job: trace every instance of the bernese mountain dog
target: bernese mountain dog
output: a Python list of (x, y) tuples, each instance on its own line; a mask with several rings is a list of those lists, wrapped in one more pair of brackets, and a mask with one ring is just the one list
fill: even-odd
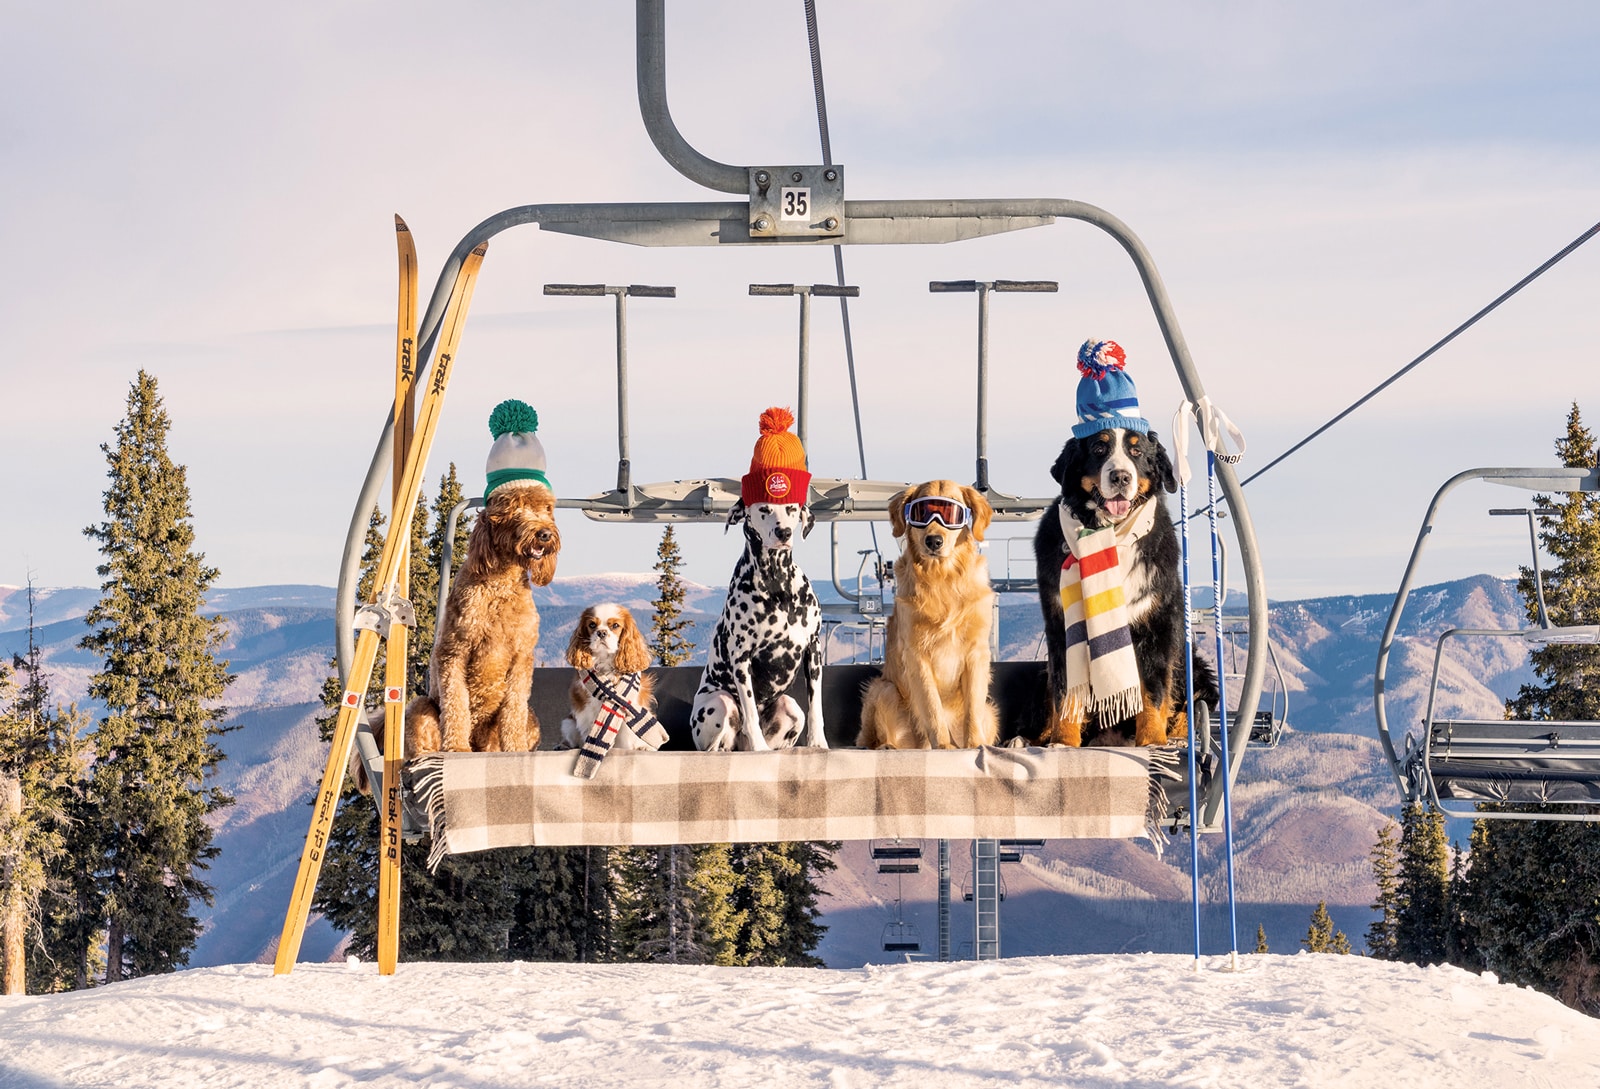
[[(1039, 744), (1158, 745), (1186, 735), (1183, 611), (1180, 542), (1161, 493), (1178, 490), (1173, 466), (1156, 433), (1110, 427), (1083, 438), (1069, 438), (1050, 471), (1061, 492), (1042, 517), (1035, 539), (1037, 578), (1046, 635), (1049, 711)], [(1068, 557), (1067, 531), (1118, 526), (1118, 554), (1126, 612), (1140, 682), (1143, 709), (1118, 722), (1097, 722), (1092, 714), (1067, 709), (1067, 636), (1061, 592), (1062, 568)], [(1209, 662), (1196, 658), (1195, 700), (1217, 706), (1217, 678)]]

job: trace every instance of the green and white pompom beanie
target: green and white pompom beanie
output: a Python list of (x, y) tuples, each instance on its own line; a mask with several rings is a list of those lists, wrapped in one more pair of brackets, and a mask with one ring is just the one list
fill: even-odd
[(499, 486), (516, 481), (535, 481), (553, 492), (546, 474), (546, 456), (542, 444), (535, 434), (538, 427), (538, 413), (522, 400), (508, 399), (496, 406), (489, 417), (489, 427), (494, 440), (486, 461), (486, 499)]

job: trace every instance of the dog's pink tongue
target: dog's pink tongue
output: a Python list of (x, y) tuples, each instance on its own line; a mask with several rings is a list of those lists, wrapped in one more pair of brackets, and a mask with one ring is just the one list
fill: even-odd
[(1103, 505), (1106, 512), (1114, 517), (1121, 518), (1127, 515), (1131, 506), (1131, 501), (1127, 498), (1108, 498), (1103, 501)]

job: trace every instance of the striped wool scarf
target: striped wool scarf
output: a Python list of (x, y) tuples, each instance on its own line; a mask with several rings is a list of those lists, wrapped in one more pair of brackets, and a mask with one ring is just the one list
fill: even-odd
[(1081, 719), (1091, 716), (1104, 725), (1136, 715), (1143, 709), (1142, 690), (1127, 617), (1123, 583), (1128, 569), (1119, 554), (1119, 545), (1126, 548), (1150, 531), (1158, 500), (1145, 502), (1135, 516), (1116, 526), (1093, 529), (1081, 525), (1063, 505), (1058, 509), (1069, 552), (1061, 570), (1060, 596), (1065, 616), (1067, 685), (1066, 714)]
[(572, 773), (580, 778), (594, 778), (600, 763), (612, 748), (621, 729), (628, 728), (637, 739), (636, 746), (651, 750), (658, 750), (667, 739), (668, 733), (648, 707), (640, 707), (634, 702), (641, 688), (641, 676), (637, 673), (621, 674), (619, 683), (612, 685), (603, 680), (592, 670), (586, 670), (579, 682), (600, 704), (600, 712), (584, 738)]

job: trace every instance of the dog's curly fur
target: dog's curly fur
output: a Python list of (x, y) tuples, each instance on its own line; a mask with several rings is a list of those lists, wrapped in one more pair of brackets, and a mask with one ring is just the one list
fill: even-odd
[[(989, 503), (976, 489), (947, 480), (934, 480), (904, 490), (889, 499), (889, 512), (894, 535), (905, 543), (895, 565), (895, 608), (888, 620), (883, 673), (865, 687), (858, 744), (862, 748), (962, 748), (994, 744), (998, 731), (996, 708), (988, 701), (993, 594), (986, 560), (978, 548), (993, 514)], [(952, 530), (935, 521), (924, 527), (908, 526), (903, 515), (906, 503), (929, 495), (953, 498), (970, 508), (969, 525)]]
[[(651, 652), (630, 611), (625, 606), (608, 603), (586, 608), (578, 619), (566, 651), (566, 660), (578, 673), (569, 690), (570, 714), (561, 721), (560, 733), (564, 746), (578, 748), (600, 714), (600, 702), (591, 695), (581, 679), (584, 672), (592, 670), (603, 680), (615, 684), (623, 674), (640, 674), (640, 689), (635, 700), (640, 707), (650, 708), (653, 703), (653, 683), (647, 671), (652, 659)], [(618, 733), (617, 746), (629, 748), (634, 734), (625, 729)]]
[(431, 657), (429, 691), (413, 700), (406, 710), (406, 758), (433, 751), (529, 751), (538, 745), (541, 728), (528, 703), (540, 620), (531, 595), (531, 585), (548, 585), (555, 573), (561, 538), (554, 521), (554, 495), (540, 484), (515, 482), (496, 487), (472, 530), (465, 560), (451, 588)]
[[(1050, 471), (1062, 490), (1041, 519), (1035, 540), (1038, 585), (1046, 635), (1048, 685), (1052, 711), (1039, 740), (1046, 744), (1152, 745), (1184, 737), (1188, 719), (1182, 708), (1185, 678), (1180, 541), (1161, 494), (1178, 490), (1174, 468), (1156, 433), (1110, 429), (1082, 438), (1068, 439)], [(1101, 726), (1066, 712), (1065, 627), (1060, 595), (1060, 571), (1068, 552), (1060, 514), (1064, 510), (1078, 525), (1093, 528), (1117, 524), (1135, 516), (1144, 503), (1156, 503), (1152, 527), (1138, 542), (1117, 549), (1125, 567), (1123, 593), (1142, 690), (1143, 710), (1124, 722)], [(1197, 701), (1217, 705), (1216, 676), (1208, 663), (1196, 657), (1195, 688)]]

